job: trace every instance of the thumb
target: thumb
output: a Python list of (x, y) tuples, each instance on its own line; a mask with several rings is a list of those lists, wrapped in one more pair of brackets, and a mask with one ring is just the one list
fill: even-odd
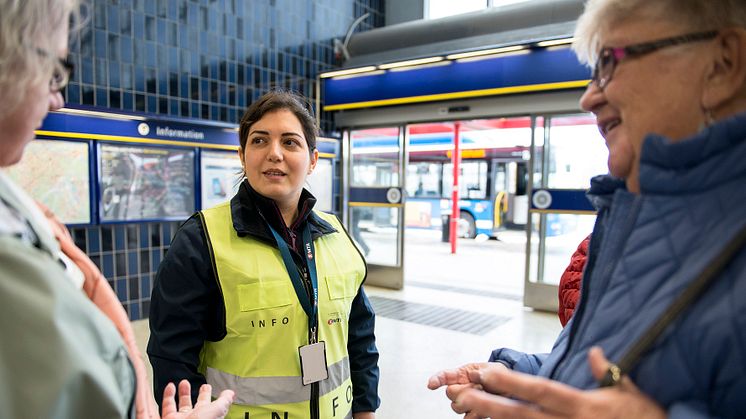
[(597, 346), (593, 346), (588, 352), (588, 359), (590, 367), (592, 374), (596, 381), (598, 381), (602, 379), (608, 370), (610, 363), (605, 356), (603, 351), (601, 347)]

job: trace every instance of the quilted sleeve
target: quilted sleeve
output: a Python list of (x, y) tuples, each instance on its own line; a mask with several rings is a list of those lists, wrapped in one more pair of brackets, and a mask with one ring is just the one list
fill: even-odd
[(590, 234), (581, 242), (575, 252), (571, 257), (570, 263), (561, 276), (559, 287), (559, 306), (558, 315), (563, 328), (572, 317), (577, 302), (580, 297), (580, 288), (583, 270), (586, 264), (588, 244), (590, 239)]

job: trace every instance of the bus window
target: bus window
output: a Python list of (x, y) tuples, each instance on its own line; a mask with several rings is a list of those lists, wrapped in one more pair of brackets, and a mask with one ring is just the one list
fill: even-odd
[[(462, 162), (460, 167), (461, 177), (459, 181), (459, 195), (460, 199), (487, 199), (487, 191), (488, 165), (486, 161), (480, 161), (468, 161)], [(448, 163), (443, 165), (443, 188), (444, 196), (448, 197), (452, 194), (453, 174), (453, 168), (452, 164)]]
[(410, 163), (407, 168), (407, 183), (406, 188), (408, 197), (429, 198), (440, 198), (440, 188), (441, 164), (437, 163), (421, 162), (417, 163)]

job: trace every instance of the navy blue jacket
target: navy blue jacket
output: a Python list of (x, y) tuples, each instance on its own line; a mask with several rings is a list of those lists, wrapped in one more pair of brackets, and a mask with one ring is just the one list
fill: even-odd
[[(600, 345), (611, 362), (618, 362), (630, 347), (670, 304), (702, 271), (746, 223), (746, 113), (719, 123), (686, 140), (674, 143), (660, 136), (649, 135), (643, 144), (640, 169), (640, 195), (628, 192), (621, 181), (606, 177), (594, 178), (589, 196), (599, 210), (590, 245), (588, 263), (583, 279), (580, 303), (572, 319), (559, 337), (549, 355), (529, 355), (507, 349), (494, 350), (491, 360), (502, 362), (517, 370), (550, 378), (584, 389), (597, 388), (589, 368), (586, 354), (592, 345)], [(741, 249), (710, 289), (671, 326), (629, 374), (639, 387), (668, 411), (669, 417), (746, 417), (746, 249)]]
[[(190, 380), (193, 397), (195, 403), (199, 387), (207, 381), (198, 373), (199, 357), (204, 341), (219, 341), (226, 336), (224, 302), (214, 272), (199, 214), (195, 214), (180, 227), (158, 271), (153, 290), (150, 311), (150, 338), (147, 350), (153, 370), (155, 398), (161, 403), (163, 390), (169, 382), (177, 383), (182, 379)], [(239, 235), (250, 235), (276, 248), (275, 239), (258, 211), (264, 215), (275, 230), (282, 234), (292, 250), (295, 263), (304, 263), (299, 251), (303, 240), (295, 240), (308, 221), (313, 238), (336, 231), (332, 226), (313, 214), (311, 210), (316, 201), (308, 191), (304, 190), (299, 203), (300, 214), (294, 226), (286, 227), (281, 215), (273, 201), (258, 194), (244, 181), (231, 201), (233, 225)], [(352, 412), (375, 411), (379, 405), (378, 390), (379, 369), (377, 365), (378, 353), (375, 343), (374, 328), (375, 314), (362, 286), (353, 301), (349, 321), (348, 350), (353, 388)]]

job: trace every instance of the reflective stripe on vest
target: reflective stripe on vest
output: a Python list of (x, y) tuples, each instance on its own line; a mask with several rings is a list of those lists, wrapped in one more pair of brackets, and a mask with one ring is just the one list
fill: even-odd
[[(224, 390), (231, 389), (236, 392), (235, 403), (246, 405), (259, 405), (293, 403), (308, 401), (310, 397), (310, 386), (304, 386), (298, 377), (240, 377), (208, 367), (206, 374), (206, 379), (213, 387), (213, 392), (218, 395)], [(328, 367), (329, 378), (320, 382), (319, 391), (321, 397), (343, 385), (350, 376), (348, 357)]]
[[(205, 342), (200, 355), (200, 371), (213, 387), (213, 397), (228, 387), (236, 392), (236, 400), (227, 417), (244, 419), (246, 414), (253, 419), (272, 418), (273, 412), (282, 419), (287, 411), (288, 418), (307, 418), (310, 412), (310, 386), (302, 386), (298, 348), (308, 342), (308, 318), (298, 300), (278, 250), (250, 236), (239, 237), (233, 227), (229, 202), (202, 212), (205, 230), (226, 310), (226, 337), (218, 342)], [(315, 257), (319, 281), (319, 340), (325, 341), (329, 378), (320, 382), (319, 412), (321, 418), (341, 419), (351, 415), (352, 389), (347, 348), (349, 316), (352, 302), (365, 276), (364, 261), (335, 217), (327, 214), (314, 212), (338, 231), (314, 239)]]

